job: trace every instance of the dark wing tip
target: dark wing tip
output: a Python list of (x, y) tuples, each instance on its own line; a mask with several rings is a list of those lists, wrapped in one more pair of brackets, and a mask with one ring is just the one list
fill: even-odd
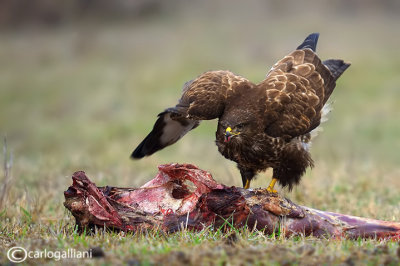
[(140, 151), (135, 150), (135, 152), (134, 150), (130, 156), (131, 159), (135, 160), (143, 158), (145, 155), (145, 154)]
[(163, 148), (163, 147), (160, 143), (159, 139), (160, 135), (160, 132), (162, 132), (162, 117), (160, 117), (156, 122), (153, 129), (136, 148), (132, 153), (130, 157), (132, 158), (130, 159), (140, 159), (146, 156), (148, 156)]
[(302, 44), (297, 47), (297, 50), (303, 49), (307, 49), (308, 48), (315, 52), (319, 36), (319, 33), (313, 33), (307, 36), (307, 37)]
[(351, 64), (342, 60), (338, 59), (330, 59), (328, 60), (323, 61), (323, 64), (329, 69), (333, 76), (336, 81)]
[(144, 140), (132, 153), (130, 156), (131, 159), (139, 159), (144, 158), (142, 157), (146, 156), (146, 153), (144, 151), (143, 146), (144, 148)]

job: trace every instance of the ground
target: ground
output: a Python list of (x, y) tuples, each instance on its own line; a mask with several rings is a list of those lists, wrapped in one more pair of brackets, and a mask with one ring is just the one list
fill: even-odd
[[(391, 221), (400, 221), (399, 165), (400, 125), (398, 121), (400, 101), (399, 79), (400, 57), (397, 51), (400, 44), (400, 36), (392, 34), (400, 27), (398, 18), (382, 12), (337, 15), (323, 8), (308, 20), (292, 10), (282, 23), (282, 17), (270, 11), (266, 17), (257, 6), (244, 14), (237, 10), (232, 14), (217, 5), (216, 9), (200, 9), (193, 13), (179, 12), (175, 15), (113, 23), (91, 22), (78, 25), (71, 23), (54, 28), (32, 27), (4, 30), (0, 37), (0, 133), (7, 141), (7, 149), (0, 159), (9, 163), (11, 179), (7, 186), (4, 176), (0, 188), (7, 188), (0, 200), (0, 264), (8, 264), (6, 253), (11, 246), (21, 246), (29, 250), (62, 250), (73, 248), (81, 251), (96, 247), (95, 259), (62, 261), (75, 264), (156, 264), (166, 262), (180, 264), (308, 264), (386, 264), (397, 265), (400, 260), (400, 250), (397, 242), (372, 240), (335, 240), (298, 237), (290, 239), (244, 229), (231, 229), (225, 234), (216, 228), (195, 233), (186, 231), (168, 235), (155, 231), (128, 234), (100, 231), (93, 235), (79, 235), (74, 226), (74, 219), (63, 206), (63, 192), (71, 183), (71, 174), (82, 169), (99, 186), (107, 185), (133, 187), (142, 185), (157, 173), (157, 165), (170, 162), (191, 163), (211, 172), (217, 181), (231, 185), (241, 186), (240, 175), (233, 163), (226, 160), (218, 153), (214, 143), (215, 121), (206, 122), (174, 146), (139, 161), (131, 161), (128, 156), (151, 128), (159, 111), (175, 104), (184, 83), (205, 71), (216, 69), (227, 69), (256, 81), (261, 81), (272, 64), (294, 48), (311, 32), (321, 32), (318, 52), (323, 59), (339, 57), (353, 64), (340, 79), (332, 96), (333, 110), (311, 149), (316, 166), (305, 175), (301, 184), (291, 192), (279, 190), (296, 203), (319, 209)], [(258, 176), (252, 187), (265, 187), (269, 182), (271, 171)], [(52, 259), (30, 259), (28, 263), (57, 263)]]

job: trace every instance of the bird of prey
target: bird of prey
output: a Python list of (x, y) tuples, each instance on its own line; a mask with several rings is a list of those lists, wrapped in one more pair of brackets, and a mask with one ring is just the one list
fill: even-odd
[(218, 119), (218, 125), (216, 133), (216, 144), (220, 153), (226, 158), (236, 162), (241, 175), (244, 188), (249, 188), (250, 182), (258, 172), (264, 171), (268, 168), (273, 168), (273, 179), (267, 188), (269, 192), (276, 193), (274, 186), (276, 182), (290, 190), (298, 183), (308, 167), (313, 167), (313, 161), (309, 152), (309, 146), (313, 131), (320, 125), (324, 107), (336, 85), (336, 81), (350, 65), (342, 60), (332, 59), (323, 61), (315, 54), (319, 33), (313, 33), (308, 36), (300, 46), (275, 64), (267, 74), (265, 79), (256, 85), (250, 81), (229, 71), (209, 71), (184, 84), (182, 96), (177, 105), (167, 109), (159, 115), (152, 130), (133, 152), (130, 157), (137, 159), (150, 155), (176, 142), (188, 132), (198, 126), (202, 120)]

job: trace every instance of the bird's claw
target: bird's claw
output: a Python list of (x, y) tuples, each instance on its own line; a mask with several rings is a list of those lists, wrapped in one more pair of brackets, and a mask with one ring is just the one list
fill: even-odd
[(274, 189), (274, 188), (269, 186), (269, 187), (266, 188), (266, 191), (270, 193), (275, 193), (273, 194), (278, 193), (278, 191)]
[(276, 183), (279, 180), (275, 178), (272, 178), (272, 179), (269, 185), (266, 189), (267, 192), (274, 194), (278, 193), (277, 190), (274, 189), (274, 187)]

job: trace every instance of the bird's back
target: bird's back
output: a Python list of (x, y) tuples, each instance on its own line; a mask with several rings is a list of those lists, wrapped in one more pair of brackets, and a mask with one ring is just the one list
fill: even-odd
[(347, 68), (350, 64), (344, 63), (343, 60), (332, 60), (322, 61), (315, 52), (316, 44), (318, 38), (318, 34), (311, 34), (297, 49), (276, 63), (269, 72), (265, 80), (261, 82), (258, 86), (265, 90), (267, 95), (266, 128), (267, 133), (274, 137), (286, 136), (290, 138), (303, 135), (313, 130), (320, 124), (322, 109), (328, 100), (336, 85), (336, 80)]

